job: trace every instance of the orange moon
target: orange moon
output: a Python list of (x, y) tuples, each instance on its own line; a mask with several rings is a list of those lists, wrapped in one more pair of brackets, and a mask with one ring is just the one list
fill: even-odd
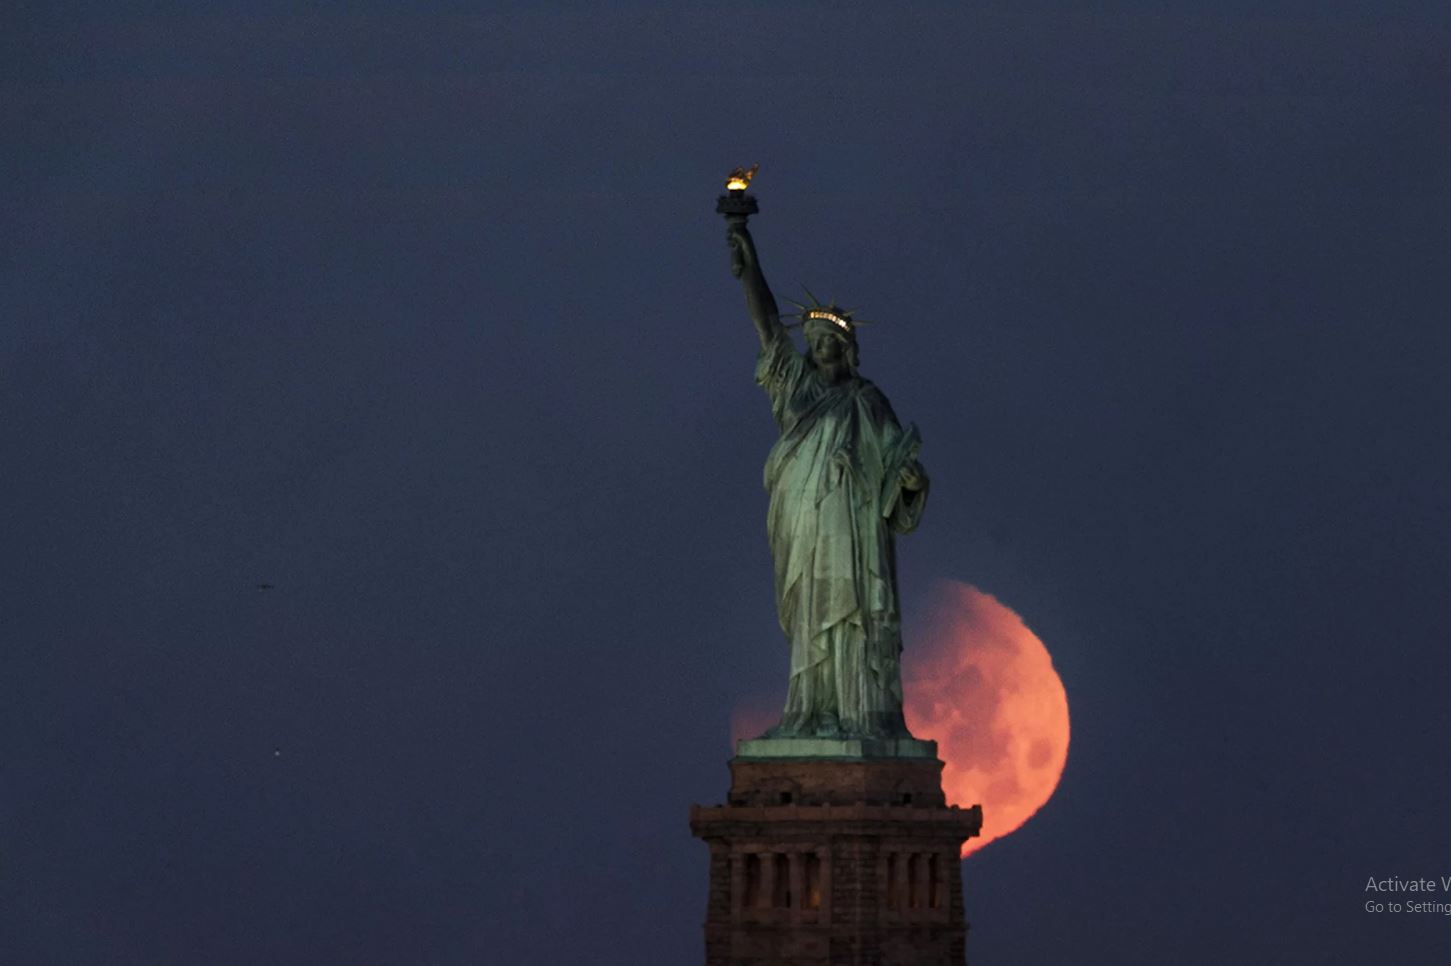
[(907, 641), (903, 655), (905, 715), (912, 734), (939, 742), (939, 757), (944, 761), (943, 784), (949, 803), (963, 805), (982, 804), (984, 818), (981, 836), (965, 842), (964, 856), (1018, 829), (1050, 799), (1058, 784), (1066, 763), (1070, 732), (1066, 693), (1045, 646), (1012, 610), (966, 583), (942, 580), (934, 589), (924, 630)]

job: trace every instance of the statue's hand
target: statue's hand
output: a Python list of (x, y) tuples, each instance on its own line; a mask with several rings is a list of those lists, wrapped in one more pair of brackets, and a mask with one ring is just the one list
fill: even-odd
[(925, 488), (927, 479), (925, 472), (919, 463), (914, 460), (904, 465), (899, 474), (899, 480), (903, 489), (914, 492), (918, 492)]
[(753, 243), (748, 231), (743, 225), (732, 225), (728, 231), (728, 243), (731, 249), (731, 269), (734, 277), (739, 278), (743, 275), (747, 267), (755, 264), (755, 253)]

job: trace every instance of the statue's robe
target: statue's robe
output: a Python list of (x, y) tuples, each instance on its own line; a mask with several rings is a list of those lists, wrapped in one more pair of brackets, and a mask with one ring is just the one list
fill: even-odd
[(808, 357), (798, 352), (787, 333), (780, 329), (759, 356), (755, 377), (768, 394), (781, 433), (765, 464), (765, 486), (769, 494), (768, 535), (775, 566), (775, 588), (780, 624), (790, 643), (791, 670), (786, 709), (772, 736), (822, 735), (905, 736), (900, 675), (901, 635), (893, 534), (911, 531), (920, 520), (928, 492), (901, 489), (898, 473), (916, 454), (885, 397), (871, 382), (854, 375), (836, 385), (828, 384)]

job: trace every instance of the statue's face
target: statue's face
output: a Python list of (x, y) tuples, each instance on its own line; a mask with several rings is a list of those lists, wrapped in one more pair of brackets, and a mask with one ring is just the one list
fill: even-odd
[(812, 334), (810, 341), (811, 352), (814, 360), (821, 364), (833, 364), (841, 361), (846, 358), (848, 347), (844, 338), (829, 331), (819, 330)]

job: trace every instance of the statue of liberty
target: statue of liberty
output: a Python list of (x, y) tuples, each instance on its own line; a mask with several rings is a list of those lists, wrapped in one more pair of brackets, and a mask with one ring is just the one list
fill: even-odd
[(882, 392), (858, 374), (857, 324), (848, 310), (810, 298), (798, 314), (807, 349), (797, 351), (760, 268), (754, 243), (742, 218), (728, 218), (733, 273), (742, 280), (749, 312), (762, 345), (755, 376), (768, 395), (780, 435), (767, 459), (764, 483), (769, 495), (768, 536), (774, 563), (778, 619), (790, 645), (790, 684), (782, 720), (765, 738), (910, 738), (902, 713), (900, 615), (893, 536), (913, 530), (923, 514), (929, 479), (915, 458), (921, 441), (914, 427), (904, 431)]

